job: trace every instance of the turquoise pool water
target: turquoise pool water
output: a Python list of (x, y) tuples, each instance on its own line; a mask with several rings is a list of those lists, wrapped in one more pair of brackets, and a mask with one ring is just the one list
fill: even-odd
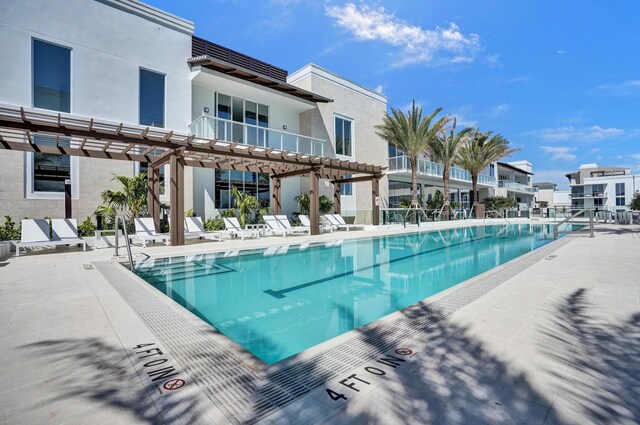
[[(415, 303), (548, 243), (553, 239), (552, 225), (495, 225), (350, 240), (328, 244), (296, 245), (257, 250), (154, 259), (137, 264), (135, 272), (153, 286), (207, 322), (266, 362), (271, 364)], [(295, 243), (295, 237), (286, 240)]]

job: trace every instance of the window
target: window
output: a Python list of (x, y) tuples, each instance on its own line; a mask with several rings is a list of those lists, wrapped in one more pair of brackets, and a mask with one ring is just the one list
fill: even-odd
[(70, 112), (71, 88), (71, 50), (67, 48), (48, 43), (38, 40), (33, 40), (33, 107), (48, 109), (63, 112)]
[(616, 197), (616, 206), (624, 206), (625, 204), (626, 197), (625, 196), (625, 183), (616, 183), (615, 185)]
[(268, 207), (270, 203), (270, 180), (268, 174), (248, 172), (223, 170), (215, 170), (215, 208), (226, 209), (233, 207), (232, 187), (235, 186), (240, 192), (255, 196), (258, 200), (260, 207)]
[(33, 192), (64, 192), (65, 180), (71, 178), (71, 162), (69, 156), (50, 154), (38, 152), (33, 154)]
[[(264, 146), (268, 146), (268, 135), (267, 131), (257, 127), (268, 128), (269, 122), (269, 111), (268, 106), (251, 101), (218, 93), (216, 105), (216, 117), (234, 122), (231, 123), (225, 122), (219, 122), (217, 126), (217, 137), (222, 140), (254, 145)], [(242, 126), (243, 123), (248, 125)]]
[[(71, 112), (71, 49), (38, 40), (33, 40), (33, 73), (32, 77), (33, 87), (33, 107), (65, 112)], [(59, 199), (64, 198), (65, 179), (72, 179), (72, 196), (77, 199), (79, 185), (78, 180), (78, 158), (72, 158), (67, 156), (37, 152), (35, 153), (26, 153), (26, 179), (25, 183), (27, 199)], [(57, 142), (62, 146), (70, 146), (70, 139), (61, 136), (57, 141), (54, 136), (36, 135), (34, 137), (36, 143), (54, 146)]]
[(489, 167), (489, 176), (491, 177), (495, 177), (495, 166), (494, 164), (490, 164)]
[[(340, 184), (340, 194), (344, 196), (352, 196), (353, 194), (353, 190), (352, 183), (342, 183), (344, 184)], [(344, 177), (348, 179), (352, 177), (351, 175), (348, 175)]]
[(389, 144), (388, 147), (388, 152), (389, 158), (392, 158), (405, 155), (403, 151), (399, 149), (395, 146), (391, 144)]
[(143, 125), (163, 128), (165, 124), (165, 118), (164, 114), (165, 104), (165, 76), (161, 74), (150, 71), (144, 69), (140, 69), (139, 118), (139, 124)]
[(337, 155), (348, 156), (352, 156), (352, 121), (343, 118), (337, 117), (335, 119), (335, 140), (336, 146), (335, 151)]

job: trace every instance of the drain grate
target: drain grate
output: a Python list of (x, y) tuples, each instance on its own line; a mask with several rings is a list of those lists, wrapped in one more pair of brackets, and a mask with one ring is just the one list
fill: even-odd
[(466, 285), (431, 303), (414, 305), (403, 310), (404, 314), (359, 333), (337, 346), (308, 359), (271, 373), (260, 374), (246, 366), (235, 356), (212, 339), (210, 327), (195, 326), (178, 312), (166, 307), (159, 294), (154, 294), (129, 276), (123, 268), (111, 263), (96, 263), (95, 266), (138, 314), (147, 325), (170, 350), (190, 376), (215, 404), (225, 412), (230, 423), (254, 424), (319, 387), (327, 381), (368, 361), (421, 332), (500, 285), (513, 276), (548, 256), (551, 252), (569, 242), (569, 238), (564, 238), (541, 248), (475, 280), (472, 284)]

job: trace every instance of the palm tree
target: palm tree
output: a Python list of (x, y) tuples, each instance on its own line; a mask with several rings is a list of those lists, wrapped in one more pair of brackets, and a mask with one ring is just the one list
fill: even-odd
[(240, 191), (234, 186), (232, 186), (232, 192), (234, 200), (234, 205), (238, 212), (238, 219), (240, 224), (243, 229), (248, 222), (252, 213), (259, 208), (259, 204), (256, 197), (246, 193)]
[(470, 132), (474, 129), (467, 127), (456, 134), (456, 120), (454, 117), (453, 123), (448, 132), (444, 127), (441, 131), (441, 136), (433, 139), (429, 149), (433, 160), (442, 163), (444, 202), (443, 206), (445, 214), (445, 217), (449, 217), (450, 201), (450, 169), (453, 163), (457, 158), (458, 152), (463, 145), (470, 137)]
[(147, 203), (147, 178), (146, 173), (141, 173), (131, 177), (118, 175), (114, 175), (113, 180), (121, 183), (121, 190), (118, 191), (106, 190), (101, 193), (103, 204), (96, 209), (96, 214), (110, 220), (118, 214), (124, 213), (130, 223), (135, 218), (140, 216), (146, 207)]
[(472, 208), (476, 209), (478, 204), (478, 177), (481, 171), (493, 163), (518, 151), (517, 149), (510, 149), (509, 145), (509, 141), (499, 134), (491, 136), (492, 132), (483, 133), (477, 129), (471, 138), (460, 148), (456, 162), (459, 165), (470, 172), (472, 181), (472, 191), (471, 196)]
[(391, 115), (387, 114), (383, 119), (383, 123), (375, 126), (377, 135), (403, 152), (408, 156), (412, 175), (412, 199), (411, 204), (414, 208), (418, 206), (417, 183), (417, 169), (418, 157), (424, 153), (443, 127), (447, 117), (442, 118), (432, 125), (432, 121), (443, 109), (439, 108), (432, 113), (424, 117), (422, 115), (422, 107), (416, 107), (414, 100), (411, 110), (406, 115), (398, 109), (392, 108)]

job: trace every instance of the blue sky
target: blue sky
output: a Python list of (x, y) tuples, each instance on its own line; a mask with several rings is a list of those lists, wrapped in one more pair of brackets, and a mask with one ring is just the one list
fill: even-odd
[(358, 1), (354, 2), (307, 0), (200, 0), (180, 2), (173, 0), (149, 0), (150, 4), (196, 22), (196, 35), (258, 58), (293, 72), (311, 61), (387, 96), (389, 107), (407, 108), (413, 98), (429, 112), (438, 107), (458, 117), (459, 123), (501, 133), (520, 151), (510, 159), (527, 159), (534, 163), (535, 181), (553, 181), (566, 188), (565, 173), (576, 169), (582, 163), (626, 166), (640, 172), (640, 5), (636, 1), (550, 0), (524, 1), (492, 0), (428, 1)]

